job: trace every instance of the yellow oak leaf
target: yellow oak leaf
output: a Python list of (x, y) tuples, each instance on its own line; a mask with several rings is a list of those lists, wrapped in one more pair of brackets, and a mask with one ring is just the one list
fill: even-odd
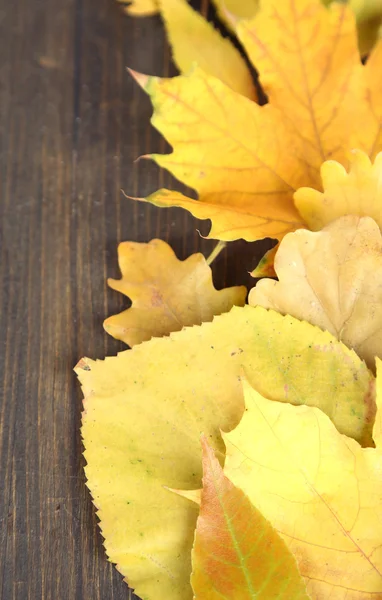
[(350, 156), (351, 165), (348, 173), (340, 163), (333, 161), (326, 161), (321, 168), (321, 173), (323, 192), (318, 191), (311, 188), (300, 188), (294, 195), (296, 206), (310, 228), (314, 231), (318, 231), (332, 221), (343, 215), (350, 214), (372, 217), (382, 229), (382, 152), (378, 154), (373, 164), (365, 152), (355, 149)]
[(184, 261), (178, 260), (171, 247), (162, 240), (154, 239), (147, 243), (122, 242), (118, 249), (118, 259), (122, 276), (121, 280), (109, 279), (108, 283), (111, 288), (122, 293), (131, 299), (132, 307), (105, 320), (104, 327), (109, 334), (131, 346), (135, 345), (154, 337), (160, 337), (181, 329), (185, 326), (198, 325), (206, 321), (211, 321), (214, 316), (229, 311), (233, 305), (244, 306), (247, 292), (244, 286), (228, 288), (218, 291), (214, 288), (211, 269), (202, 254), (193, 254)]
[(259, 511), (253, 506), (243, 492), (234, 486), (224, 475), (223, 470), (207, 440), (203, 436), (203, 487), (201, 497), (200, 513), (198, 518), (192, 555), (193, 571), (191, 577), (191, 582), (194, 592), (194, 600), (253, 600), (309, 600), (306, 590), (294, 558), (281, 538)]
[(190, 6), (186, 0), (159, 0), (160, 12), (166, 26), (167, 33), (172, 49), (174, 59), (181, 72), (188, 73), (195, 63), (206, 72), (217, 77), (236, 92), (244, 95), (254, 100), (258, 99), (252, 77), (243, 58), (228, 38), (224, 38), (204, 17)]
[(338, 339), (354, 350), (371, 368), (375, 368), (375, 357), (382, 357), (382, 236), (377, 224), (369, 217), (348, 216), (340, 218), (324, 228), (321, 232), (298, 231), (287, 235), (283, 240), (276, 255), (274, 266), (279, 280), (263, 279), (250, 292), (249, 303), (254, 306), (259, 305), (309, 322), (331, 332)]
[(107, 554), (144, 600), (192, 600), (190, 583), (191, 553), (197, 510), (186, 500), (168, 492), (164, 486), (176, 489), (196, 489), (201, 485), (200, 436), (203, 431), (216, 450), (224, 452), (220, 431), (228, 431), (237, 425), (243, 413), (243, 398), (240, 374), (243, 367), (249, 380), (262, 393), (272, 399), (300, 404), (307, 401), (324, 409), (341, 430), (370, 445), (375, 403), (373, 394), (374, 378), (359, 357), (331, 335), (307, 323), (258, 307), (244, 306), (217, 317), (212, 322), (173, 333), (168, 337), (153, 339), (103, 361), (82, 360), (77, 367), (85, 398), (82, 431), (84, 443), (88, 485), (97, 508)]
[(376, 600), (382, 598), (382, 448), (381, 425), (382, 401), (382, 367), (378, 360), (377, 393), (378, 415), (374, 436), (376, 448), (363, 449), (352, 439), (339, 434), (328, 417), (318, 409), (305, 406), (296, 407), (285, 403), (270, 402), (245, 383), (246, 410), (239, 426), (224, 437), (227, 453), (224, 472), (234, 485), (240, 488), (280, 534), (295, 557), (300, 571), (305, 580), (308, 592), (313, 600)]
[(270, 103), (262, 107), (238, 95), (218, 80), (197, 68), (188, 75), (167, 80), (135, 74), (136, 79), (151, 98), (154, 109), (152, 124), (166, 137), (174, 151), (166, 155), (152, 154), (151, 158), (197, 192), (198, 201), (168, 190), (161, 190), (144, 199), (161, 207), (180, 206), (190, 211), (196, 218), (212, 220), (211, 237), (228, 241), (242, 237), (249, 241), (267, 237), (281, 239), (288, 232), (303, 226), (293, 203), (293, 192), (303, 186), (320, 187), (319, 168), (326, 159), (337, 159), (346, 165), (348, 152), (355, 146), (374, 157), (382, 145), (382, 112), (380, 98), (382, 57), (378, 45), (366, 67), (360, 62), (354, 16), (348, 6), (336, 3), (327, 9), (317, 0), (264, 0), (253, 20), (240, 20), (236, 26), (239, 37), (260, 74), (260, 78)]

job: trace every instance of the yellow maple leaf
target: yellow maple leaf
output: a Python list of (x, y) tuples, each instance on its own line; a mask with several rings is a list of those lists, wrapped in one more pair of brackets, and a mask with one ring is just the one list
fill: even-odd
[(229, 311), (233, 305), (244, 306), (247, 292), (244, 286), (231, 287), (218, 291), (214, 288), (211, 270), (202, 254), (193, 254), (184, 261), (178, 260), (171, 247), (162, 240), (154, 239), (147, 244), (130, 242), (120, 243), (118, 250), (118, 257), (122, 278), (118, 280), (108, 279), (110, 287), (128, 296), (132, 302), (132, 307), (105, 320), (104, 325), (106, 331), (130, 346), (140, 343), (154, 337), (159, 337), (181, 329), (185, 326), (196, 325), (212, 320), (214, 316)]
[[(211, 237), (226, 240), (242, 237), (248, 240), (270, 237), (281, 239), (286, 233), (302, 226), (293, 203), (293, 192), (304, 185), (319, 186), (319, 168), (326, 159), (336, 159), (346, 164), (348, 152), (355, 144), (373, 157), (381, 147), (382, 111), (379, 107), (381, 86), (378, 68), (382, 61), (378, 47), (366, 67), (360, 63), (354, 17), (350, 8), (342, 4), (335, 4), (326, 10), (318, 0), (264, 0), (255, 18), (249, 21), (239, 21), (237, 27), (239, 37), (260, 74), (260, 80), (269, 98), (269, 104), (260, 106), (236, 94), (219, 81), (197, 68), (189, 75), (169, 80), (136, 75), (138, 82), (150, 96), (154, 106), (153, 125), (167, 138), (174, 151), (167, 155), (150, 155), (156, 162), (198, 193), (199, 200), (194, 200), (178, 193), (162, 189), (145, 199), (158, 206), (182, 206), (198, 218), (212, 220)], [(357, 133), (362, 122), (362, 134)]]
[(221, 600), (222, 598), (235, 600), (309, 600), (303, 581), (297, 569), (296, 562), (283, 541), (270, 524), (252, 504), (241, 490), (235, 487), (223, 474), (223, 470), (204, 435), (202, 439), (203, 455), (203, 485), (200, 510), (196, 528), (192, 557), (193, 571), (191, 577), (191, 582), (194, 592), (194, 600)]
[[(179, 206), (187, 209), (198, 219), (211, 219), (212, 225), (209, 237), (228, 241), (243, 238), (249, 241), (266, 237), (283, 237), (288, 231), (298, 229), (304, 225), (293, 203), (293, 187), (287, 182), (294, 167), (294, 158), (288, 147), (292, 140), (281, 119), (268, 105), (263, 107), (232, 91), (219, 80), (196, 68), (190, 76), (181, 76), (166, 80), (134, 74), (137, 81), (151, 97), (154, 105), (153, 125), (163, 133), (174, 148), (173, 153), (166, 155), (150, 155), (156, 162), (199, 193), (199, 200), (193, 200), (178, 192), (160, 190), (146, 199), (153, 204), (163, 207)], [(281, 146), (286, 142), (285, 153)], [(279, 162), (281, 152), (284, 160)]]
[[(355, 15), (357, 20), (358, 30), (358, 41), (361, 53), (363, 55), (368, 53), (378, 38), (379, 30), (381, 25), (382, 5), (381, 0), (350, 0), (349, 4)], [(233, 28), (232, 19), (249, 19), (255, 16), (259, 6), (259, 0), (213, 0), (213, 1), (220, 17), (231, 30)], [(126, 0), (117, 0), (123, 4), (127, 5), (125, 9), (128, 14), (136, 16), (147, 16), (155, 14), (159, 11), (158, 0), (132, 0), (129, 2)], [(324, 5), (328, 5), (334, 0), (322, 0)], [(162, 3), (167, 0), (161, 0)]]
[(228, 38), (224, 38), (201, 14), (191, 8), (186, 0), (159, 0), (160, 12), (165, 24), (168, 37), (172, 48), (174, 60), (182, 73), (188, 73), (195, 63), (205, 71), (217, 77), (236, 92), (244, 95), (254, 100), (258, 99), (252, 77), (243, 58)]
[(316, 233), (302, 230), (287, 235), (283, 240), (276, 255), (274, 266), (279, 280), (263, 279), (250, 292), (249, 303), (254, 306), (258, 305), (276, 310), (284, 314), (290, 314), (301, 320), (305, 320), (330, 332), (355, 351), (373, 370), (375, 365), (375, 357), (382, 357), (382, 236), (377, 224), (369, 217), (348, 216), (340, 218)]
[(82, 429), (88, 485), (96, 505), (107, 554), (141, 597), (148, 599), (189, 600), (192, 596), (189, 580), (191, 571), (190, 557), (197, 512), (186, 500), (169, 493), (163, 487), (195, 489), (201, 484), (200, 435), (203, 431), (218, 452), (224, 450), (220, 433), (236, 426), (242, 416), (243, 402), (240, 374), (243, 366), (249, 380), (259, 391), (272, 399), (300, 404), (308, 401), (326, 411), (341, 430), (370, 445), (375, 402), (373, 395), (374, 378), (357, 355), (329, 334), (307, 323), (258, 307), (245, 306), (215, 318), (213, 322), (185, 329), (164, 338), (156, 338), (102, 361), (82, 360), (77, 369), (85, 397)]
[(321, 174), (324, 192), (317, 191), (311, 188), (301, 188), (294, 195), (296, 205), (299, 211), (311, 229), (316, 232), (332, 221), (343, 215), (352, 214), (372, 217), (382, 229), (382, 153), (378, 154), (373, 164), (365, 153), (355, 149), (351, 155), (351, 166), (348, 173), (342, 165), (335, 161), (326, 161), (321, 168)]
[(224, 472), (234, 484), (245, 492), (251, 501), (274, 526), (296, 558), (300, 571), (306, 582), (308, 592), (314, 600), (376, 600), (382, 598), (382, 520), (380, 515), (382, 502), (382, 446), (381, 425), (382, 403), (382, 367), (378, 360), (377, 394), (378, 418), (374, 433), (376, 448), (363, 449), (354, 440), (339, 434), (330, 420), (320, 410), (306, 406), (300, 407), (269, 401), (245, 383), (246, 411), (240, 424), (234, 431), (224, 436), (227, 452)]

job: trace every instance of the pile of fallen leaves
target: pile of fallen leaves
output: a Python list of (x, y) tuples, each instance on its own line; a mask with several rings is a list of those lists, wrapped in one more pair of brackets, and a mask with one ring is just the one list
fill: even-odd
[[(197, 200), (164, 188), (140, 200), (164, 207), (179, 206), (212, 223), (209, 237), (218, 240), (216, 250), (208, 260), (198, 253), (180, 262), (168, 244), (158, 239), (146, 244), (125, 241), (118, 247), (122, 279), (109, 281), (110, 286), (129, 297), (132, 307), (106, 320), (104, 329), (133, 348), (99, 362), (83, 358), (76, 368), (85, 395), (82, 432), (85, 448), (87, 482), (97, 508), (107, 554), (143, 600), (305, 600), (382, 600), (382, 284), (382, 41), (378, 41), (382, 2), (370, 0), (335, 3), (312, 0), (214, 0), (218, 13), (231, 33), (225, 38), (184, 0), (134, 0), (126, 11), (138, 15), (161, 13), (181, 74), (169, 80), (132, 73), (155, 107), (152, 122), (172, 146), (172, 153), (150, 157), (197, 193)], [(251, 242), (268, 237), (279, 244), (264, 256), (253, 275), (262, 278), (248, 293), (244, 286), (215, 290), (209, 265), (225, 243), (241, 238)], [(269, 101), (261, 106), (247, 58), (259, 73), (259, 85)], [(235, 34), (243, 52), (230, 41)]]

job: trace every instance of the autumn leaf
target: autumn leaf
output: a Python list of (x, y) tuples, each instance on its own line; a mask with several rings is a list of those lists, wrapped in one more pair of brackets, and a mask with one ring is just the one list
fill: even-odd
[(111, 288), (122, 293), (131, 299), (133, 306), (119, 314), (108, 318), (104, 323), (105, 330), (113, 336), (131, 346), (155, 337), (160, 337), (181, 329), (185, 326), (198, 325), (206, 321), (211, 321), (214, 316), (229, 311), (233, 305), (244, 306), (247, 291), (244, 286), (228, 288), (218, 291), (214, 288), (211, 270), (202, 254), (194, 254), (183, 261), (178, 260), (170, 246), (163, 241), (156, 239), (147, 244), (130, 242), (120, 243), (118, 250), (119, 265), (122, 275), (120, 280), (111, 279), (107, 280)]
[(360, 63), (354, 17), (350, 9), (342, 4), (335, 4), (326, 10), (318, 0), (265, 0), (255, 18), (249, 21), (239, 21), (236, 28), (239, 37), (260, 74), (260, 79), (269, 99), (269, 104), (260, 106), (236, 94), (218, 80), (197, 68), (189, 75), (166, 80), (136, 74), (136, 79), (151, 98), (154, 108), (152, 123), (167, 139), (173, 148), (171, 155), (150, 155), (160, 166), (169, 170), (174, 176), (197, 192), (199, 200), (194, 200), (176, 192), (161, 190), (145, 199), (159, 207), (180, 206), (190, 211), (196, 218), (212, 220), (211, 237), (228, 241), (241, 237), (249, 241), (266, 237), (281, 239), (287, 232), (300, 228), (302, 224), (293, 203), (293, 192), (303, 186), (320, 187), (319, 168), (326, 159), (335, 159), (346, 164), (348, 151), (353, 147), (360, 147), (373, 157), (382, 146), (382, 112), (379, 108), (381, 59), (378, 46), (366, 67)]
[(192, 558), (193, 571), (191, 579), (195, 600), (239, 600), (249, 600), (255, 598), (259, 600), (308, 600), (305, 586), (297, 569), (295, 560), (280, 537), (257, 509), (253, 507), (243, 492), (235, 487), (223, 474), (223, 470), (208, 443), (207, 439), (203, 436), (203, 486), (200, 511), (197, 523)]
[(280, 534), (295, 557), (312, 599), (351, 600), (375, 600), (382, 597), (382, 520), (380, 516), (382, 496), (382, 448), (381, 425), (382, 399), (382, 368), (378, 360), (377, 394), (378, 418), (374, 434), (376, 448), (363, 449), (352, 439), (338, 433), (329, 418), (318, 409), (305, 406), (296, 407), (285, 403), (271, 402), (245, 384), (246, 411), (240, 424), (234, 431), (224, 436), (227, 452), (224, 474), (243, 491)]
[(159, 190), (146, 200), (160, 207), (180, 206), (187, 209), (198, 219), (211, 219), (212, 225), (209, 237), (229, 241), (240, 238), (250, 241), (266, 237), (281, 237), (289, 231), (302, 227), (303, 223), (294, 206), (292, 197), (294, 189), (288, 182), (295, 161), (288, 149), (284, 161), (279, 164), (281, 138), (287, 143), (289, 137), (282, 120), (268, 106), (262, 107), (235, 93), (217, 79), (196, 68), (190, 76), (181, 76), (165, 80), (133, 73), (137, 81), (150, 96), (154, 105), (153, 125), (164, 134), (174, 149), (173, 153), (166, 155), (150, 155), (156, 162), (199, 193), (199, 200), (193, 200), (178, 192)]
[(357, 129), (354, 137), (353, 148), (363, 148), (370, 157), (375, 157), (382, 147), (382, 78), (381, 74), (382, 54), (382, 40), (380, 40), (373, 50), (366, 64), (365, 70), (366, 84), (367, 89), (366, 96), (366, 103), (363, 103), (360, 125)]
[(260, 307), (245, 306), (215, 318), (213, 322), (186, 329), (164, 338), (156, 338), (102, 361), (82, 360), (76, 369), (85, 395), (82, 432), (85, 447), (86, 475), (98, 514), (108, 556), (115, 563), (139, 596), (146, 599), (191, 600), (192, 594), (189, 581), (191, 570), (190, 557), (197, 512), (190, 502), (167, 492), (163, 486), (178, 489), (197, 489), (201, 483), (200, 435), (203, 431), (217, 451), (224, 452), (220, 431), (228, 431), (237, 425), (242, 415), (243, 401), (240, 374), (243, 367), (249, 380), (263, 394), (273, 399), (299, 404), (308, 402), (325, 410), (339, 428), (367, 444), (371, 443), (371, 427), (374, 414), (373, 377), (356, 354), (330, 335), (311, 325)]
[[(126, 5), (126, 12), (131, 15), (138, 16), (149, 16), (159, 11), (166, 27), (166, 31), (172, 50), (174, 61), (181, 72), (188, 73), (195, 63), (208, 73), (220, 79), (235, 91), (257, 101), (257, 94), (253, 79), (244, 59), (229, 39), (222, 36), (217, 29), (198, 12), (193, 9), (186, 0), (136, 0)], [(253, 16), (258, 0), (247, 0), (243, 1), (231, 0), (226, 3), (221, 0), (217, 0), (216, 4), (223, 17), (232, 9), (237, 8), (232, 12), (236, 17), (245, 18)]]
[[(357, 21), (358, 31), (358, 39), (361, 55), (368, 53), (378, 38), (378, 32), (381, 25), (382, 17), (382, 4), (381, 0), (350, 0), (349, 4), (355, 15)], [(259, 6), (259, 0), (213, 0), (214, 3), (220, 17), (231, 30), (232, 28), (232, 20), (246, 19), (250, 19), (255, 16)], [(126, 0), (117, 0), (123, 4), (127, 5), (125, 9), (128, 14), (135, 16), (148, 16), (154, 14), (159, 11), (158, 0), (134, 0), (126, 3)], [(328, 5), (334, 0), (322, 0), (324, 5)], [(161, 0), (162, 4), (167, 0)]]
[(255, 16), (259, 8), (260, 0), (212, 0), (212, 1), (216, 8), (219, 16), (229, 29), (233, 29), (233, 21), (244, 19), (249, 19)]
[(236, 92), (244, 95), (254, 100), (258, 99), (252, 77), (243, 58), (228, 38), (224, 38), (214, 27), (188, 4), (187, 0), (159, 0), (160, 11), (166, 27), (167, 34), (172, 48), (174, 60), (181, 72), (188, 73), (195, 63), (206, 72), (217, 77)]
[(296, 192), (294, 197), (297, 208), (311, 229), (315, 231), (319, 230), (332, 221), (345, 214), (353, 214), (361, 216), (371, 216), (382, 228), (382, 153), (378, 154), (373, 164), (365, 153), (355, 149), (350, 156), (351, 165), (348, 173), (341, 164), (334, 161), (326, 161), (321, 168), (321, 177), (324, 191), (322, 192), (309, 188), (301, 188)]
[(287, 149), (298, 154), (298, 170), (304, 170), (307, 178), (317, 183), (318, 169), (322, 162), (335, 156), (339, 160), (345, 160), (351, 129), (359, 126), (357, 101), (362, 103), (363, 69), (360, 63), (353, 15), (345, 5), (336, 3), (326, 10), (318, 0), (289, 0), (283, 3), (276, 0), (264, 0), (262, 8), (253, 20), (238, 22), (237, 33), (251, 60), (260, 72), (260, 80), (272, 106), (278, 109), (295, 138), (294, 147)]
[(371, 368), (375, 368), (375, 357), (382, 357), (382, 236), (377, 224), (369, 217), (348, 216), (340, 218), (316, 233), (302, 230), (287, 235), (281, 243), (274, 264), (279, 281), (264, 278), (250, 292), (249, 303), (254, 306), (258, 305), (276, 310), (284, 314), (290, 314), (301, 320), (305, 320), (331, 333), (355, 351)]
[(382, 22), (382, 0), (350, 0), (350, 5), (356, 16), (358, 28), (358, 40), (361, 54), (366, 55), (374, 45), (380, 36), (379, 33)]
[(271, 277), (276, 277), (276, 273), (274, 269), (274, 262), (278, 249), (278, 244), (276, 246), (267, 251), (264, 255), (260, 260), (258, 264), (255, 268), (251, 273), (252, 277), (256, 278)]

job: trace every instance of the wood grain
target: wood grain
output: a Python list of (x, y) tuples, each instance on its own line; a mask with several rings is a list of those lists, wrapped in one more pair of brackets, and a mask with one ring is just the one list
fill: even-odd
[[(122, 297), (106, 288), (106, 276), (117, 276), (116, 245), (123, 239), (146, 241), (157, 236), (169, 241), (182, 259), (198, 249), (208, 255), (215, 242), (202, 240), (196, 229), (208, 230), (181, 210), (162, 210), (125, 200), (121, 188), (134, 195), (144, 195), (170, 182), (170, 177), (146, 161), (132, 164), (139, 155), (152, 151), (165, 151), (166, 145), (149, 125), (150, 102), (126, 74), (125, 67), (166, 76), (175, 73), (159, 18), (135, 20), (129, 18), (110, 0), (0, 0), (1, 46), (0, 82), (1, 256), (0, 324), (1, 338), (0, 367), (3, 383), (0, 410), (0, 594), (1, 600), (126, 600), (130, 595), (118, 572), (106, 560), (90, 496), (84, 484), (82, 449), (80, 434), (81, 392), (71, 369), (81, 356), (101, 357), (119, 351), (123, 346), (103, 333), (102, 319), (123, 307)], [(243, 283), (246, 272), (257, 262), (252, 244), (233, 245), (214, 265), (217, 285)]]

